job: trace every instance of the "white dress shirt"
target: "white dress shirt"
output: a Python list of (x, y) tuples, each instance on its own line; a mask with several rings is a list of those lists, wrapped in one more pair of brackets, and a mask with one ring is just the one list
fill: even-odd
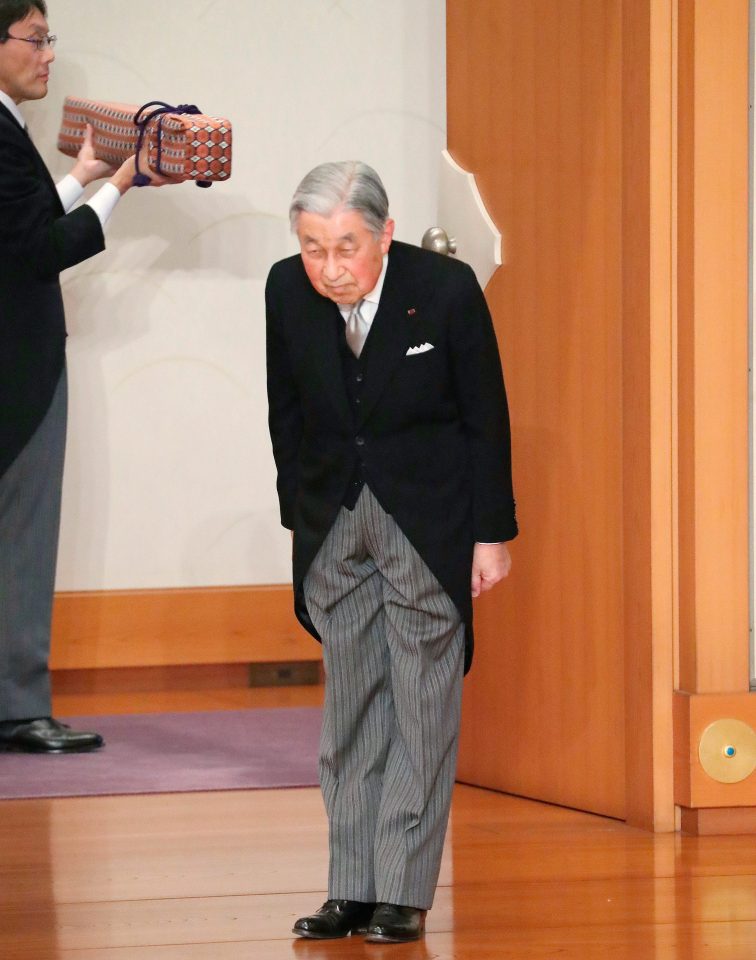
[[(105, 183), (87, 202), (93, 209), (104, 228), (121, 196), (120, 192), (112, 183)], [(64, 211), (68, 212), (83, 194), (84, 188), (75, 177), (68, 173), (56, 186)], [(4, 91), (0, 90), (0, 101), (9, 111), (22, 129), (26, 129), (25, 121), (17, 105)]]

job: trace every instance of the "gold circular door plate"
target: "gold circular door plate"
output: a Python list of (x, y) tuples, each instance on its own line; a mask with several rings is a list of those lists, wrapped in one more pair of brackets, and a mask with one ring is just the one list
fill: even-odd
[(747, 779), (756, 769), (756, 731), (745, 722), (732, 718), (725, 718), (713, 722), (705, 729), (699, 742), (699, 760), (706, 773), (713, 779), (722, 783), (736, 783)]

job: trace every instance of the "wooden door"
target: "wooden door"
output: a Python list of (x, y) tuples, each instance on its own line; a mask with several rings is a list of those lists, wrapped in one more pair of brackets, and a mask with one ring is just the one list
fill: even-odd
[(511, 581), (476, 602), (476, 659), (466, 683), (459, 778), (464, 781), (620, 818), (625, 816), (625, 731), (622, 563), (623, 546), (622, 213), (622, 4), (614, 0), (447, 0), (448, 146), (456, 161), (475, 175), (484, 202), (503, 236), (503, 261), (486, 290), (500, 341), (512, 412), (515, 485), (521, 536), (512, 546), (514, 568)]

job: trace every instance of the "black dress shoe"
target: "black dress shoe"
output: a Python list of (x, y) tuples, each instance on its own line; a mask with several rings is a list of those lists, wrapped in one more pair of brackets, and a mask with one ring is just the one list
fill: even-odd
[(350, 934), (360, 934), (365, 932), (376, 904), (344, 899), (330, 899), (312, 915), (298, 919), (294, 925), (293, 932), (302, 937), (317, 939), (326, 939), (343, 938)]
[(52, 754), (86, 752), (100, 748), (104, 743), (103, 738), (97, 733), (73, 731), (69, 726), (50, 717), (16, 723), (4, 722), (0, 727), (0, 751), (5, 751)]
[(423, 935), (425, 924), (426, 911), (417, 908), (386, 903), (379, 903), (374, 911), (367, 930), (366, 942), (389, 943), (399, 943), (417, 940)]

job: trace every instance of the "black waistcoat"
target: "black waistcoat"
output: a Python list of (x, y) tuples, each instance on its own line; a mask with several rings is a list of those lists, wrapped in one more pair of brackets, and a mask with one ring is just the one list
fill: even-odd
[[(368, 353), (371, 337), (368, 335), (359, 358), (355, 357), (346, 340), (346, 324), (339, 310), (335, 318), (338, 328), (338, 338), (345, 388), (352, 412), (353, 420), (356, 426), (364, 386), (365, 368), (365, 359)], [(352, 511), (366, 480), (363, 460), (359, 455), (360, 437), (357, 441), (358, 456), (356, 466), (341, 505)]]

